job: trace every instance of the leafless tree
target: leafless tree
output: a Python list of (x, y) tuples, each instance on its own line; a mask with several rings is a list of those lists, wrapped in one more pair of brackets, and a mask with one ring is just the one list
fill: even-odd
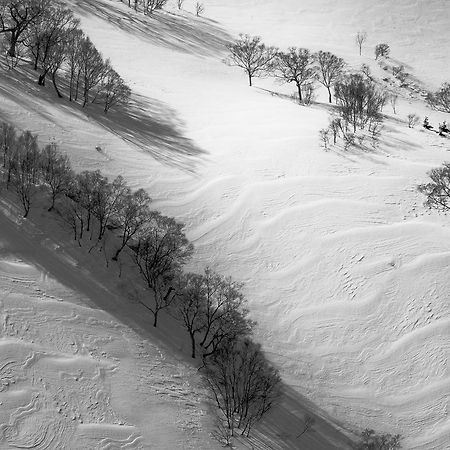
[(340, 107), (342, 118), (345, 122), (353, 126), (353, 132), (356, 132), (357, 127), (362, 129), (372, 121), (376, 121), (381, 120), (381, 113), (386, 101), (386, 95), (378, 89), (374, 83), (364, 78), (362, 74), (357, 73), (342, 77), (335, 85), (335, 96)]
[(174, 298), (174, 290), (171, 285), (180, 274), (181, 268), (191, 256), (193, 248), (187, 239), (183, 231), (183, 225), (177, 222), (172, 218), (164, 216), (154, 211), (152, 217), (147, 223), (145, 228), (142, 232), (134, 251), (133, 257), (141, 275), (145, 282), (148, 289), (152, 292), (154, 297), (152, 307), (141, 302), (153, 315), (154, 319), (153, 326), (157, 326), (159, 311), (169, 308)]
[(144, 12), (144, 14), (152, 14), (155, 10), (159, 10), (163, 8), (166, 4), (168, 0), (143, 0)]
[(396, 110), (398, 99), (398, 94), (394, 92), (389, 95), (389, 102), (391, 106), (394, 113), (395, 114), (397, 114)]
[(197, 343), (201, 346), (203, 351), (203, 358), (208, 357), (216, 351), (224, 341), (235, 339), (239, 336), (243, 337), (250, 334), (254, 323), (247, 318), (248, 312), (245, 306), (246, 302), (242, 293), (242, 285), (229, 278), (224, 277), (207, 268), (203, 274), (188, 274), (181, 276), (177, 284), (177, 296), (175, 304), (175, 314), (182, 323), (188, 332), (191, 340), (191, 356), (195, 359)]
[(121, 202), (118, 206), (118, 211), (116, 221), (122, 233), (120, 245), (112, 259), (117, 261), (120, 253), (130, 242), (134, 238), (139, 234), (151, 217), (149, 206), (152, 200), (145, 190), (141, 189), (133, 192), (128, 188), (121, 199)]
[(37, 142), (37, 136), (33, 135), (30, 131), (25, 131), (19, 137), (17, 143), (17, 158), (13, 170), (13, 176), (12, 180), (24, 210), (25, 219), (29, 214), (33, 198), (37, 192), (38, 184), (40, 180), (41, 172), (41, 166), (40, 162), (41, 154)]
[(48, 7), (51, 0), (0, 0), (0, 34), (6, 34), (9, 42), (8, 56), (14, 57), (16, 53), (16, 47), (24, 37), (24, 33), (28, 30), (31, 25), (36, 22)]
[(401, 448), (401, 437), (399, 434), (395, 435), (387, 434), (378, 434), (373, 430), (367, 429), (362, 432), (360, 442), (356, 445), (355, 450), (396, 450)]
[(113, 69), (108, 64), (105, 77), (103, 78), (99, 93), (102, 98), (104, 106), (104, 112), (107, 113), (113, 106), (118, 105), (123, 106), (128, 103), (131, 94), (131, 90), (117, 72)]
[(359, 54), (361, 57), (362, 51), (362, 45), (366, 42), (367, 38), (367, 33), (364, 31), (358, 31), (355, 37), (355, 41), (358, 46), (359, 50)]
[(203, 14), (205, 10), (204, 5), (203, 3), (197, 2), (195, 6), (196, 16), (198, 17)]
[(3, 163), (2, 164), (4, 169), (6, 173), (6, 187), (9, 188), (13, 171), (15, 165), (17, 153), (17, 137), (15, 127), (3, 121), (0, 127), (0, 147), (1, 147)]
[(252, 78), (266, 75), (270, 70), (277, 52), (274, 47), (268, 47), (263, 43), (261, 42), (261, 38), (257, 36), (253, 37), (240, 34), (239, 39), (226, 47), (230, 50), (230, 57), (226, 60), (230, 65), (240, 67), (247, 73), (248, 77), (249, 85), (252, 86)]
[(183, 6), (184, 2), (184, 0), (177, 0), (177, 6), (178, 10), (181, 10)]
[(319, 135), (322, 147), (323, 147), (325, 151), (327, 151), (329, 147), (329, 143), (330, 139), (329, 135), (330, 133), (330, 129), (328, 128), (324, 129), (319, 130)]
[(343, 132), (342, 127), (341, 118), (339, 117), (334, 117), (332, 116), (329, 123), (329, 129), (331, 132), (333, 136), (333, 144), (335, 145), (337, 141), (338, 135), (339, 137), (340, 132)]
[(104, 237), (105, 233), (109, 226), (113, 226), (116, 221), (117, 214), (120, 210), (120, 207), (123, 203), (125, 197), (128, 192), (128, 188), (123, 177), (119, 175), (110, 183), (106, 177), (102, 176), (98, 177), (98, 181), (94, 186), (94, 206), (92, 211), (98, 222), (98, 235), (97, 240), (99, 241)]
[(204, 374), (206, 382), (216, 405), (225, 419), (232, 436), (237, 428), (242, 434), (248, 436), (253, 426), (271, 409), (279, 394), (280, 377), (277, 370), (267, 362), (261, 350), (260, 346), (247, 339), (227, 341), (208, 361), (205, 367)]
[(89, 100), (89, 96), (93, 88), (99, 86), (106, 74), (106, 66), (101, 54), (99, 52), (89, 38), (84, 38), (81, 43), (80, 48), (80, 57), (79, 64), (82, 82), (83, 82), (83, 107), (86, 106)]
[(77, 101), (81, 75), (81, 58), (82, 44), (85, 38), (83, 31), (76, 29), (70, 32), (67, 37), (67, 53), (66, 51), (69, 80), (69, 101)]
[(388, 44), (384, 43), (380, 43), (382, 44), (377, 44), (375, 48), (375, 57), (376, 61), (379, 57), (388, 57), (390, 52), (390, 48)]
[(407, 117), (408, 121), (408, 127), (410, 128), (414, 128), (417, 124), (419, 121), (419, 116), (414, 113), (409, 113)]
[(430, 105), (435, 109), (446, 113), (450, 113), (450, 83), (447, 82), (442, 85), (440, 89), (434, 93), (428, 94), (427, 99)]
[(56, 144), (52, 143), (44, 147), (41, 157), (41, 166), (43, 182), (49, 187), (51, 195), (51, 204), (47, 211), (51, 211), (54, 208), (56, 199), (69, 191), (72, 181), (75, 176), (71, 168), (70, 162), (67, 156), (60, 153), (57, 148)]
[(304, 84), (313, 80), (316, 74), (316, 67), (314, 66), (315, 58), (313, 54), (308, 49), (291, 47), (287, 52), (278, 52), (275, 60), (274, 73), (275, 77), (287, 83), (295, 83), (297, 90), (300, 104), (303, 100), (302, 87)]
[(450, 210), (450, 163), (444, 163), (442, 167), (432, 169), (428, 174), (431, 180), (430, 182), (418, 186), (418, 190), (426, 196), (425, 205), (431, 208), (434, 208), (442, 211), (446, 211)]
[(344, 60), (329, 52), (318, 51), (315, 58), (318, 66), (317, 76), (317, 80), (327, 89), (329, 96), (329, 104), (332, 100), (331, 88), (335, 82), (342, 74), (345, 64)]

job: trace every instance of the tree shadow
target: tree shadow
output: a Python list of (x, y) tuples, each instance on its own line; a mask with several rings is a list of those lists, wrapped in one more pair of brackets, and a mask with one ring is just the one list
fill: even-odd
[(197, 146), (192, 140), (185, 137), (181, 131), (184, 125), (177, 117), (176, 112), (161, 102), (138, 95), (133, 95), (128, 105), (118, 110), (111, 110), (108, 114), (98, 113), (91, 114), (91, 110), (87, 111), (87, 114), (112, 133), (117, 135), (125, 141), (135, 145), (143, 151), (149, 153), (158, 161), (191, 173), (196, 173), (196, 168), (201, 162), (202, 157), (206, 155), (206, 151)]
[(144, 15), (142, 11), (135, 11), (124, 4), (104, 3), (96, 1), (91, 3), (85, 0), (72, 0), (71, 3), (77, 6), (77, 13), (83, 16), (95, 16), (107, 21), (111, 24), (144, 41), (182, 52), (203, 56), (219, 56), (226, 51), (226, 45), (234, 39), (228, 33), (214, 21), (189, 14), (176, 14), (165, 11), (156, 11), (151, 15)]
[[(192, 140), (183, 135), (184, 124), (177, 116), (177, 112), (165, 104), (156, 100), (137, 95), (133, 95), (128, 105), (115, 110), (110, 110), (106, 115), (101, 104), (90, 104), (85, 108), (74, 102), (69, 102), (67, 98), (59, 99), (50, 84), (44, 88), (36, 84), (37, 73), (23, 64), (12, 70), (0, 70), (1, 81), (0, 86), (0, 96), (15, 103), (25, 107), (28, 112), (39, 117), (50, 123), (55, 123), (55, 110), (81, 120), (88, 120), (96, 122), (104, 128), (145, 152), (161, 163), (174, 167), (189, 173), (195, 173), (197, 168), (206, 152), (195, 144)], [(62, 79), (60, 83), (61, 92), (67, 92), (67, 85)], [(27, 123), (18, 126), (23, 129), (27, 128)]]
[[(249, 441), (253, 448), (277, 450), (296, 449), (321, 450), (342, 449), (351, 449), (352, 441), (342, 432), (338, 430), (343, 428), (335, 422), (322, 411), (317, 412), (318, 408), (312, 402), (289, 386), (283, 383), (281, 396), (278, 402), (252, 431), (250, 435)], [(306, 433), (300, 433), (304, 429), (306, 417), (312, 418), (314, 423)]]

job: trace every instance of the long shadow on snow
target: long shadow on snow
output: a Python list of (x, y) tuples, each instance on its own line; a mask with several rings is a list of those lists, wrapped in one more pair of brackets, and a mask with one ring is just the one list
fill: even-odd
[(150, 154), (157, 160), (163, 163), (194, 174), (197, 166), (206, 152), (195, 144), (192, 140), (183, 136), (180, 130), (183, 125), (176, 117), (176, 113), (161, 102), (150, 100), (134, 94), (128, 106), (119, 111), (112, 111), (107, 114), (96, 114), (91, 117), (112, 133), (116, 134), (124, 140), (137, 146), (142, 150)]
[[(41, 117), (46, 121), (52, 123), (57, 123), (58, 119), (45, 105), (82, 120), (87, 118), (99, 124), (107, 130), (139, 148), (164, 164), (175, 167), (190, 173), (195, 173), (197, 167), (206, 152), (195, 144), (192, 140), (185, 137), (182, 132), (183, 124), (177, 117), (176, 112), (163, 103), (153, 99), (148, 99), (141, 96), (133, 95), (129, 105), (117, 111), (111, 110), (106, 116), (102, 111), (101, 105), (91, 104), (84, 109), (78, 103), (70, 102), (66, 98), (58, 99), (51, 85), (44, 87), (38, 86), (36, 82), (37, 74), (26, 65), (21, 65), (13, 70), (0, 69), (0, 95), (9, 100), (27, 109), (31, 113)], [(28, 128), (27, 123), (17, 125), (23, 129)], [(61, 80), (60, 85), (63, 91), (68, 91)], [(0, 103), (0, 112), (2, 107)]]
[[(234, 40), (224, 29), (211, 20), (190, 15), (183, 15), (175, 14), (165, 11), (155, 11), (151, 16), (144, 15), (141, 11), (135, 12), (133, 8), (125, 8), (124, 4), (118, 6), (111, 2), (106, 3), (83, 0), (72, 0), (72, 4), (76, 5), (78, 14), (87, 16), (93, 15), (105, 20), (132, 35), (144, 41), (163, 46), (170, 49), (202, 56), (219, 56), (226, 51), (226, 44)], [(124, 8), (128, 14), (124, 16)]]

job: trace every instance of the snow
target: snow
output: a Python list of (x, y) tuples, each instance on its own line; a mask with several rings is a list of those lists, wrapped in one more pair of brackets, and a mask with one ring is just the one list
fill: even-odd
[[(156, 344), (156, 339), (135, 325), (132, 329), (125, 313), (134, 309), (123, 297), (120, 304), (104, 285), (96, 283), (64, 257), (71, 247), (45, 250), (37, 238), (18, 228), (2, 215), (0, 221), (4, 241), (0, 248), (1, 313), (0, 318), (0, 448), (105, 449), (119, 448), (136, 449), (158, 448), (177, 449), (213, 449), (216, 445), (206, 432), (207, 414), (204, 402), (205, 394), (199, 385), (196, 369), (173, 357), (165, 348)], [(55, 242), (59, 228), (50, 222), (41, 234), (53, 236), (43, 240)], [(55, 273), (64, 284), (49, 276), (47, 270)], [(93, 308), (92, 301), (102, 303), (103, 309)], [(142, 323), (148, 323), (150, 319), (140, 312)], [(18, 258), (16, 254), (25, 255), (30, 263)]]
[[(192, 17), (193, 2), (185, 2), (186, 13), (161, 13), (149, 20), (114, 1), (70, 0), (89, 36), (133, 89), (136, 107), (132, 115), (113, 113), (105, 118), (69, 106), (67, 101), (56, 101), (50, 91), (31, 96), (5, 74), (0, 89), (2, 99), (1, 116), (24, 128), (39, 132), (43, 143), (52, 138), (68, 153), (76, 168), (100, 169), (109, 175), (123, 174), (132, 185), (147, 188), (156, 207), (186, 223), (188, 236), (197, 247), (189, 270), (201, 271), (206, 265), (244, 282), (252, 316), (258, 323), (256, 336), (289, 385), (348, 430), (369, 428), (403, 435), (405, 449), (446, 449), (450, 441), (448, 356), (449, 352), (449, 293), (450, 233), (447, 217), (425, 209), (416, 185), (427, 180), (426, 172), (449, 158), (450, 142), (420, 128), (408, 129), (406, 114), (428, 115), (435, 126), (445, 115), (429, 110), (420, 96), (420, 89), (435, 89), (444, 81), (450, 65), (448, 60), (450, 9), (444, 0), (383, 0), (378, 2), (341, 0), (338, 7), (329, 0), (255, 0), (247, 2), (208, 0), (204, 18)], [(368, 63), (378, 78), (385, 72), (373, 61), (373, 45), (384, 41), (390, 44), (393, 63), (403, 64), (416, 79), (417, 91), (401, 89), (396, 115), (386, 106), (387, 119), (379, 148), (325, 151), (319, 147), (318, 130), (328, 125), (328, 104), (299, 107), (286, 97), (295, 89), (259, 79), (250, 90), (244, 73), (223, 63), (227, 53), (223, 45), (239, 32), (261, 35), (270, 44), (285, 47), (292, 45), (333, 51), (355, 67)], [(360, 58), (353, 38), (358, 30), (367, 30), (368, 38)], [(82, 426), (83, 436), (95, 436), (96, 430)], [(318, 100), (326, 101), (325, 91), (320, 91)], [(132, 433), (114, 439), (133, 439)]]

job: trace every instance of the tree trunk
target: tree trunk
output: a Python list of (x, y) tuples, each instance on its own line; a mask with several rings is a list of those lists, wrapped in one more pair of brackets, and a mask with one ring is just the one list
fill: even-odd
[(43, 73), (39, 75), (38, 81), (38, 85), (43, 86), (45, 86), (45, 80), (47, 73), (47, 71), (44, 71)]
[(299, 83), (297, 83), (298, 94), (299, 98), (299, 102), (301, 105), (302, 101), (302, 97), (301, 84)]
[(57, 85), (56, 80), (56, 71), (55, 71), (53, 72), (52, 73), (52, 81), (56, 92), (59, 98), (63, 98), (63, 96), (60, 92)]
[(191, 345), (191, 356), (194, 360), (196, 357), (196, 348), (195, 335), (192, 333), (190, 333)]
[(154, 319), (153, 324), (154, 327), (157, 327), (157, 323), (158, 315), (159, 310), (156, 309), (155, 312), (153, 312)]
[(11, 33), (11, 37), (10, 46), (8, 52), (7, 51), (8, 56), (12, 57), (12, 58), (16, 57), (16, 47), (18, 38), (15, 34), (14, 32)]
[(332, 96), (330, 87), (328, 85), (327, 90), (328, 88), (329, 99), (329, 103), (332, 103)]
[(252, 76), (249, 72), (248, 74), (249, 85), (251, 88), (252, 84)]

